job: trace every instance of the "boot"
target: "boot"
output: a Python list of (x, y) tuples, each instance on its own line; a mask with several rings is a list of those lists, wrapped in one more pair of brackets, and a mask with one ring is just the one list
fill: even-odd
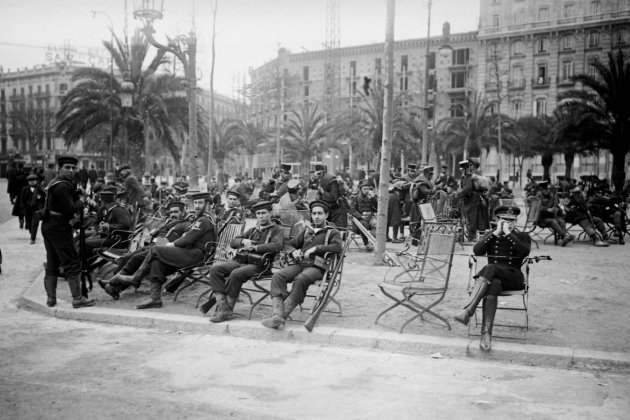
[(84, 297), (81, 292), (81, 285), (78, 273), (73, 275), (66, 275), (66, 279), (73, 299), (72, 304), (73, 308), (78, 308), (92, 306), (95, 304), (95, 300)]
[(567, 245), (575, 239), (574, 235), (568, 234), (562, 238), (561, 245), (561, 247), (565, 247)]
[(232, 298), (231, 296), (227, 295), (226, 297), (227, 303), (231, 311), (233, 312), (235, 305), (237, 301), (237, 298)]
[(285, 320), (288, 319), (291, 313), (295, 308), (298, 304), (290, 297), (289, 297), (285, 300), (283, 308), (283, 317)]
[(489, 281), (483, 277), (479, 277), (476, 283), (472, 293), (470, 302), (465, 306), (463, 310), (454, 316), (454, 319), (464, 325), (468, 325), (470, 318), (474, 313), (479, 303), (484, 297), (490, 285)]
[(47, 296), (47, 301), (46, 303), (48, 307), (54, 307), (56, 304), (56, 299), (57, 275), (45, 275), (44, 282), (46, 292)]
[(603, 241), (597, 233), (594, 234), (590, 236), (594, 243), (594, 246), (599, 247), (608, 247), (610, 244), (607, 242)]
[(273, 309), (273, 313), (271, 317), (262, 320), (262, 325), (268, 328), (276, 329), (280, 329), (280, 330), (284, 328), (286, 319), (284, 317), (284, 300), (280, 297), (272, 297)]
[(221, 293), (215, 293), (215, 297), (217, 302), (217, 309), (215, 313), (210, 317), (210, 322), (216, 323), (221, 322), (228, 320), (232, 317), (232, 311), (230, 306), (227, 300), (225, 295)]
[(481, 335), (480, 346), (481, 350), (486, 351), (491, 351), (491, 340), (493, 325), (497, 307), (497, 302), (498, 300), (496, 296), (488, 296), (484, 299), (483, 308), (483, 317)]
[(162, 306), (161, 296), (162, 292), (162, 284), (158, 282), (151, 282), (151, 291), (150, 298), (146, 301), (139, 304), (135, 306), (135, 309), (161, 308)]

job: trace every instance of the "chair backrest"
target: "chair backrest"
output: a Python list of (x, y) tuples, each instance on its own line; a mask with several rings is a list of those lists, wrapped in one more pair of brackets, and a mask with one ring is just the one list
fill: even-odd
[(456, 239), (455, 233), (448, 233), (444, 234), (432, 232), (428, 235), (426, 248), (419, 273), (416, 277), (416, 281), (423, 283), (427, 280), (443, 281), (443, 287), (447, 287), (450, 275), (454, 250)]
[(230, 247), (231, 240), (243, 233), (245, 227), (245, 223), (240, 223), (238, 224), (227, 224), (222, 230), (217, 240), (217, 243), (214, 254), (213, 261), (227, 261), (231, 260), (236, 250)]
[(419, 207), (423, 221), (434, 221), (436, 220), (436, 216), (432, 205), (429, 201), (429, 203), (425, 203), (419, 204)]

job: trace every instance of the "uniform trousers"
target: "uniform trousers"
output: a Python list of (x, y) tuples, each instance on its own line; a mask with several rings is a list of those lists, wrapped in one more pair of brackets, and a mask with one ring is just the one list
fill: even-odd
[[(325, 271), (319, 268), (311, 266), (303, 266), (299, 264), (295, 264), (286, 267), (280, 270), (273, 275), (271, 283), (271, 297), (280, 297), (284, 299), (289, 297), (299, 305), (304, 301), (309, 286), (317, 281), (322, 279)], [(287, 283), (294, 282), (289, 296)]]
[(254, 264), (242, 264), (235, 261), (227, 261), (212, 266), (209, 273), (209, 283), (214, 292), (223, 294), (231, 297), (235, 299), (239, 296), (242, 284), (254, 276), (259, 274), (264, 268)]
[(49, 219), (43, 222), (41, 230), (46, 251), (46, 275), (56, 276), (60, 275), (60, 268), (62, 268), (65, 276), (79, 275), (80, 271), (79, 257), (73, 241), (72, 233), (72, 229), (68, 222), (61, 217), (53, 216), (49, 216)]
[(473, 278), (483, 277), (491, 283), (486, 295), (498, 296), (503, 290), (521, 290), (525, 287), (523, 274), (519, 268), (511, 266), (495, 264), (488, 264), (481, 269)]

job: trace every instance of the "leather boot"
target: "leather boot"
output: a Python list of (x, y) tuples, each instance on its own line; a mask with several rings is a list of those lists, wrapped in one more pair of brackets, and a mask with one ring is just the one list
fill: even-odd
[(162, 284), (158, 282), (151, 282), (151, 292), (150, 299), (139, 304), (135, 306), (135, 309), (161, 308), (162, 306), (161, 296), (162, 292)]
[(44, 284), (47, 296), (47, 301), (46, 303), (48, 307), (52, 307), (56, 305), (56, 299), (57, 275), (45, 275), (44, 280)]
[(481, 334), (480, 347), (483, 351), (491, 351), (491, 339), (494, 320), (497, 308), (497, 296), (489, 295), (484, 299), (483, 308), (483, 317)]
[(273, 313), (271, 317), (262, 320), (262, 325), (268, 328), (276, 329), (280, 329), (280, 330), (284, 328), (286, 319), (284, 317), (284, 300), (280, 297), (272, 297), (273, 309)]
[(283, 309), (283, 317), (285, 320), (288, 319), (291, 313), (295, 308), (298, 304), (289, 296), (284, 302)]
[(221, 322), (228, 320), (232, 317), (232, 311), (228, 302), (225, 295), (221, 293), (215, 293), (215, 297), (217, 302), (217, 307), (216, 311), (210, 318), (210, 322), (216, 323)]
[(484, 297), (491, 283), (484, 277), (479, 277), (471, 294), (471, 299), (469, 303), (465, 306), (463, 310), (454, 316), (454, 319), (464, 325), (468, 325), (470, 318), (474, 313), (479, 303)]
[(66, 278), (73, 299), (72, 304), (73, 308), (77, 308), (93, 306), (95, 303), (95, 299), (89, 299), (83, 296), (81, 292), (81, 285), (78, 273), (73, 275), (67, 275)]
[(227, 295), (226, 297), (227, 303), (231, 311), (233, 312), (235, 305), (237, 301), (237, 298), (232, 298), (231, 296)]

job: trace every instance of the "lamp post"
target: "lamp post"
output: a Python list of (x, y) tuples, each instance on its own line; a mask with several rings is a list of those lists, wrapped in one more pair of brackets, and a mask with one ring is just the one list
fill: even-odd
[(429, 113), (429, 108), (428, 104), (429, 96), (429, 71), (430, 49), (430, 34), (431, 12), (432, 0), (428, 0), (428, 12), (427, 35), (425, 55), (424, 89), (423, 94), (423, 125), (422, 129), (421, 166), (423, 167), (427, 165), (428, 161), (428, 135)]
[[(114, 91), (113, 85), (114, 81), (113, 64), (113, 56), (110, 51), (110, 88), (109, 109), (110, 129), (109, 150), (110, 170), (114, 168), (113, 148), (114, 140), (113, 115), (113, 106), (112, 99)], [(99, 11), (91, 10), (93, 18), (96, 17), (97, 14), (105, 16), (109, 21), (110, 25), (109, 29), (110, 31), (110, 44), (113, 48), (113, 21), (108, 13), (103, 11)]]
[[(196, 70), (196, 60), (197, 38), (193, 30), (187, 35), (181, 35), (173, 39), (169, 39), (169, 43), (166, 45), (157, 42), (154, 37), (153, 21), (163, 18), (163, 6), (164, 0), (139, 0), (137, 7), (134, 8), (134, 17), (141, 20), (144, 25), (142, 30), (150, 44), (156, 48), (170, 53), (179, 59), (183, 66), (188, 84), (187, 88), (189, 131), (189, 145), (188, 149), (190, 166), (190, 189), (195, 191), (198, 187), (198, 177), (197, 154), (198, 145), (197, 122)], [(182, 48), (183, 44), (187, 49)]]

